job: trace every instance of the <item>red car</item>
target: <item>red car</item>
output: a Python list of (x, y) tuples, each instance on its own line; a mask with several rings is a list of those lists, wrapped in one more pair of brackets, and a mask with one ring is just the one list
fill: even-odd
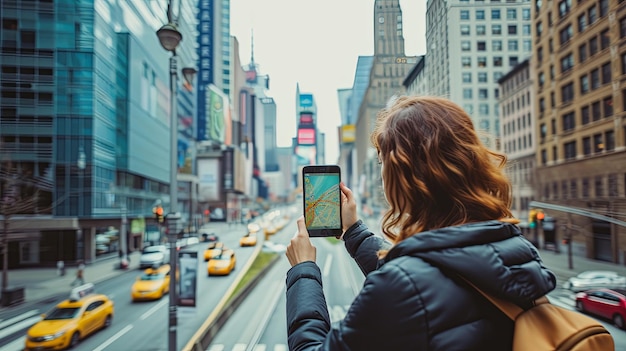
[(626, 329), (626, 289), (594, 289), (576, 293), (576, 307), (579, 311), (584, 312), (605, 318), (612, 321), (619, 329)]

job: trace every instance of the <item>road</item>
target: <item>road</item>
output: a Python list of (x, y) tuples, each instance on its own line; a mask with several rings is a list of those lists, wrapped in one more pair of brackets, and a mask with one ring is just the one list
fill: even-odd
[[(285, 276), (290, 266), (284, 255), (270, 271), (215, 336), (207, 351), (287, 351)], [(325, 294), (332, 323), (344, 317), (349, 306), (363, 284), (364, 277), (352, 259), (347, 253), (342, 243), (333, 244), (328, 239), (314, 237), (313, 242), (317, 249), (317, 261), (322, 271)], [(574, 311), (574, 294), (562, 288), (558, 288), (548, 295), (552, 303)], [(614, 327), (610, 321), (600, 321), (614, 337), (616, 344), (616, 350), (626, 350), (626, 331)], [(283, 231), (271, 239), (276, 242), (286, 244), (296, 230), (295, 222), (288, 225)]]
[[(107, 295), (115, 302), (115, 315), (111, 327), (100, 331), (83, 340), (74, 350), (81, 351), (117, 351), (122, 350), (145, 351), (166, 351), (168, 347), (168, 306), (169, 298), (166, 294), (161, 300), (145, 302), (131, 302), (130, 291), (135, 278), (142, 272), (137, 270), (97, 284), (96, 291)], [(233, 232), (219, 235), (225, 246), (235, 249), (238, 262), (235, 271), (227, 276), (206, 276), (206, 263), (203, 259), (203, 252), (208, 244), (202, 243), (187, 247), (187, 249), (197, 250), (199, 254), (198, 271), (205, 274), (198, 274), (197, 307), (179, 307), (177, 343), (179, 351), (186, 344), (214, 309), (239, 274), (243, 273), (243, 267), (254, 251), (255, 247), (239, 247), (239, 240), (245, 230), (243, 226), (233, 226)], [(16, 351), (23, 349), (25, 332), (33, 324), (40, 320), (40, 314), (44, 313), (68, 296), (58, 296), (42, 303), (21, 308), (17, 307), (1, 317), (0, 326), (0, 351)]]

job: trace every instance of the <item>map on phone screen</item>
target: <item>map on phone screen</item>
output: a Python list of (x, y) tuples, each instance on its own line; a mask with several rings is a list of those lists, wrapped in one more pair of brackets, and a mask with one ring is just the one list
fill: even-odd
[(340, 192), (339, 188), (340, 176), (336, 173), (307, 173), (304, 178), (305, 210), (305, 219), (306, 227), (310, 229), (332, 229), (341, 228), (340, 199)]

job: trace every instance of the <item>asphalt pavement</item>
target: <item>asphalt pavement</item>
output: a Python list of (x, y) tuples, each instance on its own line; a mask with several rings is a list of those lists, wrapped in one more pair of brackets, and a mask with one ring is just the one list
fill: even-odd
[[(25, 300), (22, 304), (0, 308), (0, 312), (7, 309), (29, 303), (43, 301), (64, 293), (68, 294), (72, 287), (71, 284), (75, 277), (76, 266), (66, 267), (66, 274), (60, 277), (56, 268), (32, 268), (10, 269), (8, 273), (9, 286), (23, 286), (25, 290)], [(568, 255), (564, 252), (558, 253), (548, 250), (539, 250), (545, 265), (556, 274), (560, 286), (569, 278), (583, 271), (594, 270), (610, 270), (626, 276), (626, 266), (574, 256), (573, 260), (573, 270), (568, 267)], [(137, 270), (141, 253), (137, 251), (130, 254), (130, 263), (128, 269), (118, 269), (120, 258), (116, 255), (99, 259), (86, 265), (85, 274), (85, 282), (96, 284), (97, 290), (97, 283), (119, 275)], [(241, 224), (230, 224), (222, 222), (215, 222), (210, 224), (210, 228), (218, 235)], [(372, 218), (364, 220), (371, 228), (378, 228), (377, 220)]]

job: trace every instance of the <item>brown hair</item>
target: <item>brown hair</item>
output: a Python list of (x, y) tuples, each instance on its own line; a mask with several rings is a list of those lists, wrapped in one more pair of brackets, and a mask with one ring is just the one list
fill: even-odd
[(379, 112), (371, 140), (378, 153), (382, 166), (383, 189), (390, 208), (383, 218), (382, 227), (384, 234), (397, 243), (419, 232), (471, 222), (513, 218), (509, 208), (511, 201), (511, 189), (509, 181), (503, 172), (506, 162), (506, 155), (487, 149), (480, 140), (469, 115), (457, 105), (448, 99), (436, 97), (403, 96), (398, 98), (388, 107)]

